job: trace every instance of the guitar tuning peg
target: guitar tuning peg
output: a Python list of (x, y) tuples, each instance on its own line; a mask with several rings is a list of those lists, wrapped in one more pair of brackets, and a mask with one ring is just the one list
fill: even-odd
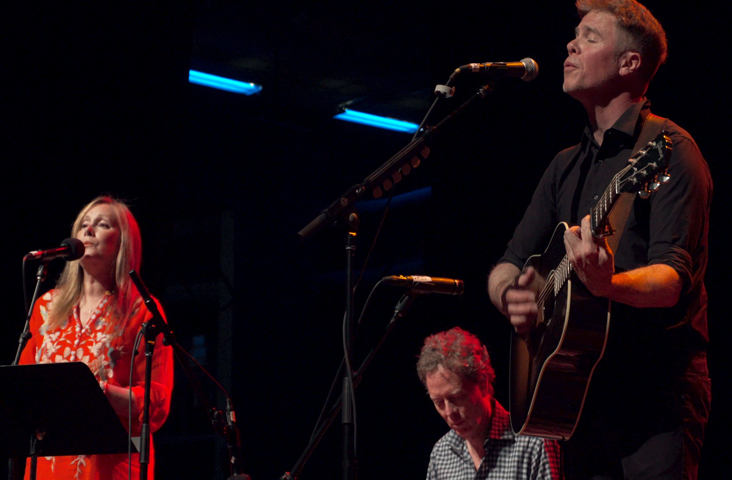
[(377, 199), (381, 197), (383, 193), (380, 187), (374, 187), (373, 192), (373, 197)]
[(394, 182), (395, 183), (399, 183), (402, 179), (402, 173), (399, 171), (397, 171), (392, 174), (392, 178)]
[(386, 191), (390, 190), (392, 188), (393, 184), (391, 180), (390, 179), (386, 179), (382, 184), (383, 189)]
[(410, 174), (412, 168), (410, 164), (407, 163), (403, 165), (400, 170), (402, 173), (402, 174), (406, 176)]
[(640, 190), (638, 193), (639, 196), (643, 199), (647, 199), (651, 196), (651, 192), (650, 192), (646, 190)]
[(647, 190), (651, 192), (655, 192), (656, 191), (660, 188), (661, 184), (657, 182), (652, 182), (647, 186)]
[(670, 176), (667, 174), (663, 173), (658, 175), (657, 179), (661, 184), (665, 184), (670, 180)]

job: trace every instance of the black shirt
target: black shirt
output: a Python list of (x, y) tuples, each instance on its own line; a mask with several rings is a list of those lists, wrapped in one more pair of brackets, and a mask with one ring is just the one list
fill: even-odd
[[(614, 302), (611, 307), (610, 333), (604, 357), (593, 378), (591, 388), (598, 399), (620, 395), (621, 385), (639, 393), (639, 402), (644, 400), (641, 392), (668, 387), (689, 369), (692, 360), (708, 343), (707, 322), (707, 299), (704, 281), (708, 252), (707, 236), (712, 183), (708, 166), (691, 136), (673, 122), (665, 119), (664, 128), (669, 134), (673, 147), (668, 169), (671, 180), (646, 200), (636, 197), (623, 235), (615, 253), (615, 271), (623, 271), (654, 264), (667, 264), (677, 271), (684, 284), (679, 301), (674, 307), (638, 309)], [(642, 127), (642, 119), (651, 109), (647, 100), (629, 108), (605, 134), (601, 147), (596, 143), (589, 127), (585, 129), (580, 143), (559, 153), (546, 170), (519, 225), (500, 262), (509, 262), (521, 269), (529, 256), (544, 251), (558, 222), (578, 224), (590, 211), (618, 171), (626, 165)], [(647, 396), (648, 409), (653, 410), (651, 399)]]

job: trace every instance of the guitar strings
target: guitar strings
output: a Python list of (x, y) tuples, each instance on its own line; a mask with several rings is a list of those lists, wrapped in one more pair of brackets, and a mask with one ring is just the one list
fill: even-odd
[[(591, 208), (591, 214), (595, 220), (595, 224), (599, 226), (599, 220), (597, 216), (600, 212), (602, 206), (603, 216), (609, 214), (608, 204), (611, 209), (614, 204), (614, 199), (621, 194), (623, 188), (626, 184), (636, 182), (634, 175), (626, 179), (621, 178), (626, 174), (637, 164), (637, 160), (646, 155), (651, 148), (651, 144), (644, 149), (638, 152), (631, 160), (629, 164), (618, 172), (603, 194), (601, 201), (595, 207)], [(571, 273), (571, 264), (566, 254), (557, 267), (548, 276), (544, 287), (539, 294), (539, 298), (537, 303), (541, 306), (547, 301), (550, 295), (557, 295), (559, 290), (564, 286)], [(646, 170), (650, 167), (647, 165), (638, 170), (640, 172)]]

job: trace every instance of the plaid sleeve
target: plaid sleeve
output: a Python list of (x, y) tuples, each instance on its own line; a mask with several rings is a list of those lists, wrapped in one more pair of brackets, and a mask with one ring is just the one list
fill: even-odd
[(545, 439), (544, 442), (543, 460), (542, 465), (545, 467), (539, 477), (540, 479), (555, 480), (563, 480), (563, 472), (561, 460), (561, 451), (558, 442), (554, 440)]

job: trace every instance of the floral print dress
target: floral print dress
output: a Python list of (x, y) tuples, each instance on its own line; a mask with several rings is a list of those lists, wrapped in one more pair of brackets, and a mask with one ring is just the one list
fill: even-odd
[[(152, 316), (140, 300), (137, 304), (126, 324), (113, 326), (110, 304), (114, 294), (107, 293), (92, 313), (89, 321), (85, 326), (81, 324), (78, 305), (63, 326), (48, 332), (48, 318), (55, 294), (53, 289), (36, 302), (30, 324), (32, 336), (22, 353), (20, 364), (81, 362), (87, 365), (100, 383), (129, 388), (130, 363), (133, 362), (132, 390), (138, 411), (143, 411), (145, 354), (131, 356), (134, 340), (142, 324)], [(37, 479), (109, 480), (126, 479), (128, 474), (128, 454), (38, 457)], [(159, 335), (153, 355), (150, 412), (150, 427), (153, 432), (163, 424), (168, 415), (173, 384), (172, 348), (163, 346)], [(133, 420), (132, 436), (139, 436), (142, 418), (142, 413)], [(133, 479), (139, 477), (139, 454), (134, 454), (132, 458)], [(154, 479), (154, 452), (151, 444), (151, 451), (148, 478)], [(119, 418), (127, 430), (128, 418)], [(29, 467), (28, 463), (25, 478), (29, 479)]]

